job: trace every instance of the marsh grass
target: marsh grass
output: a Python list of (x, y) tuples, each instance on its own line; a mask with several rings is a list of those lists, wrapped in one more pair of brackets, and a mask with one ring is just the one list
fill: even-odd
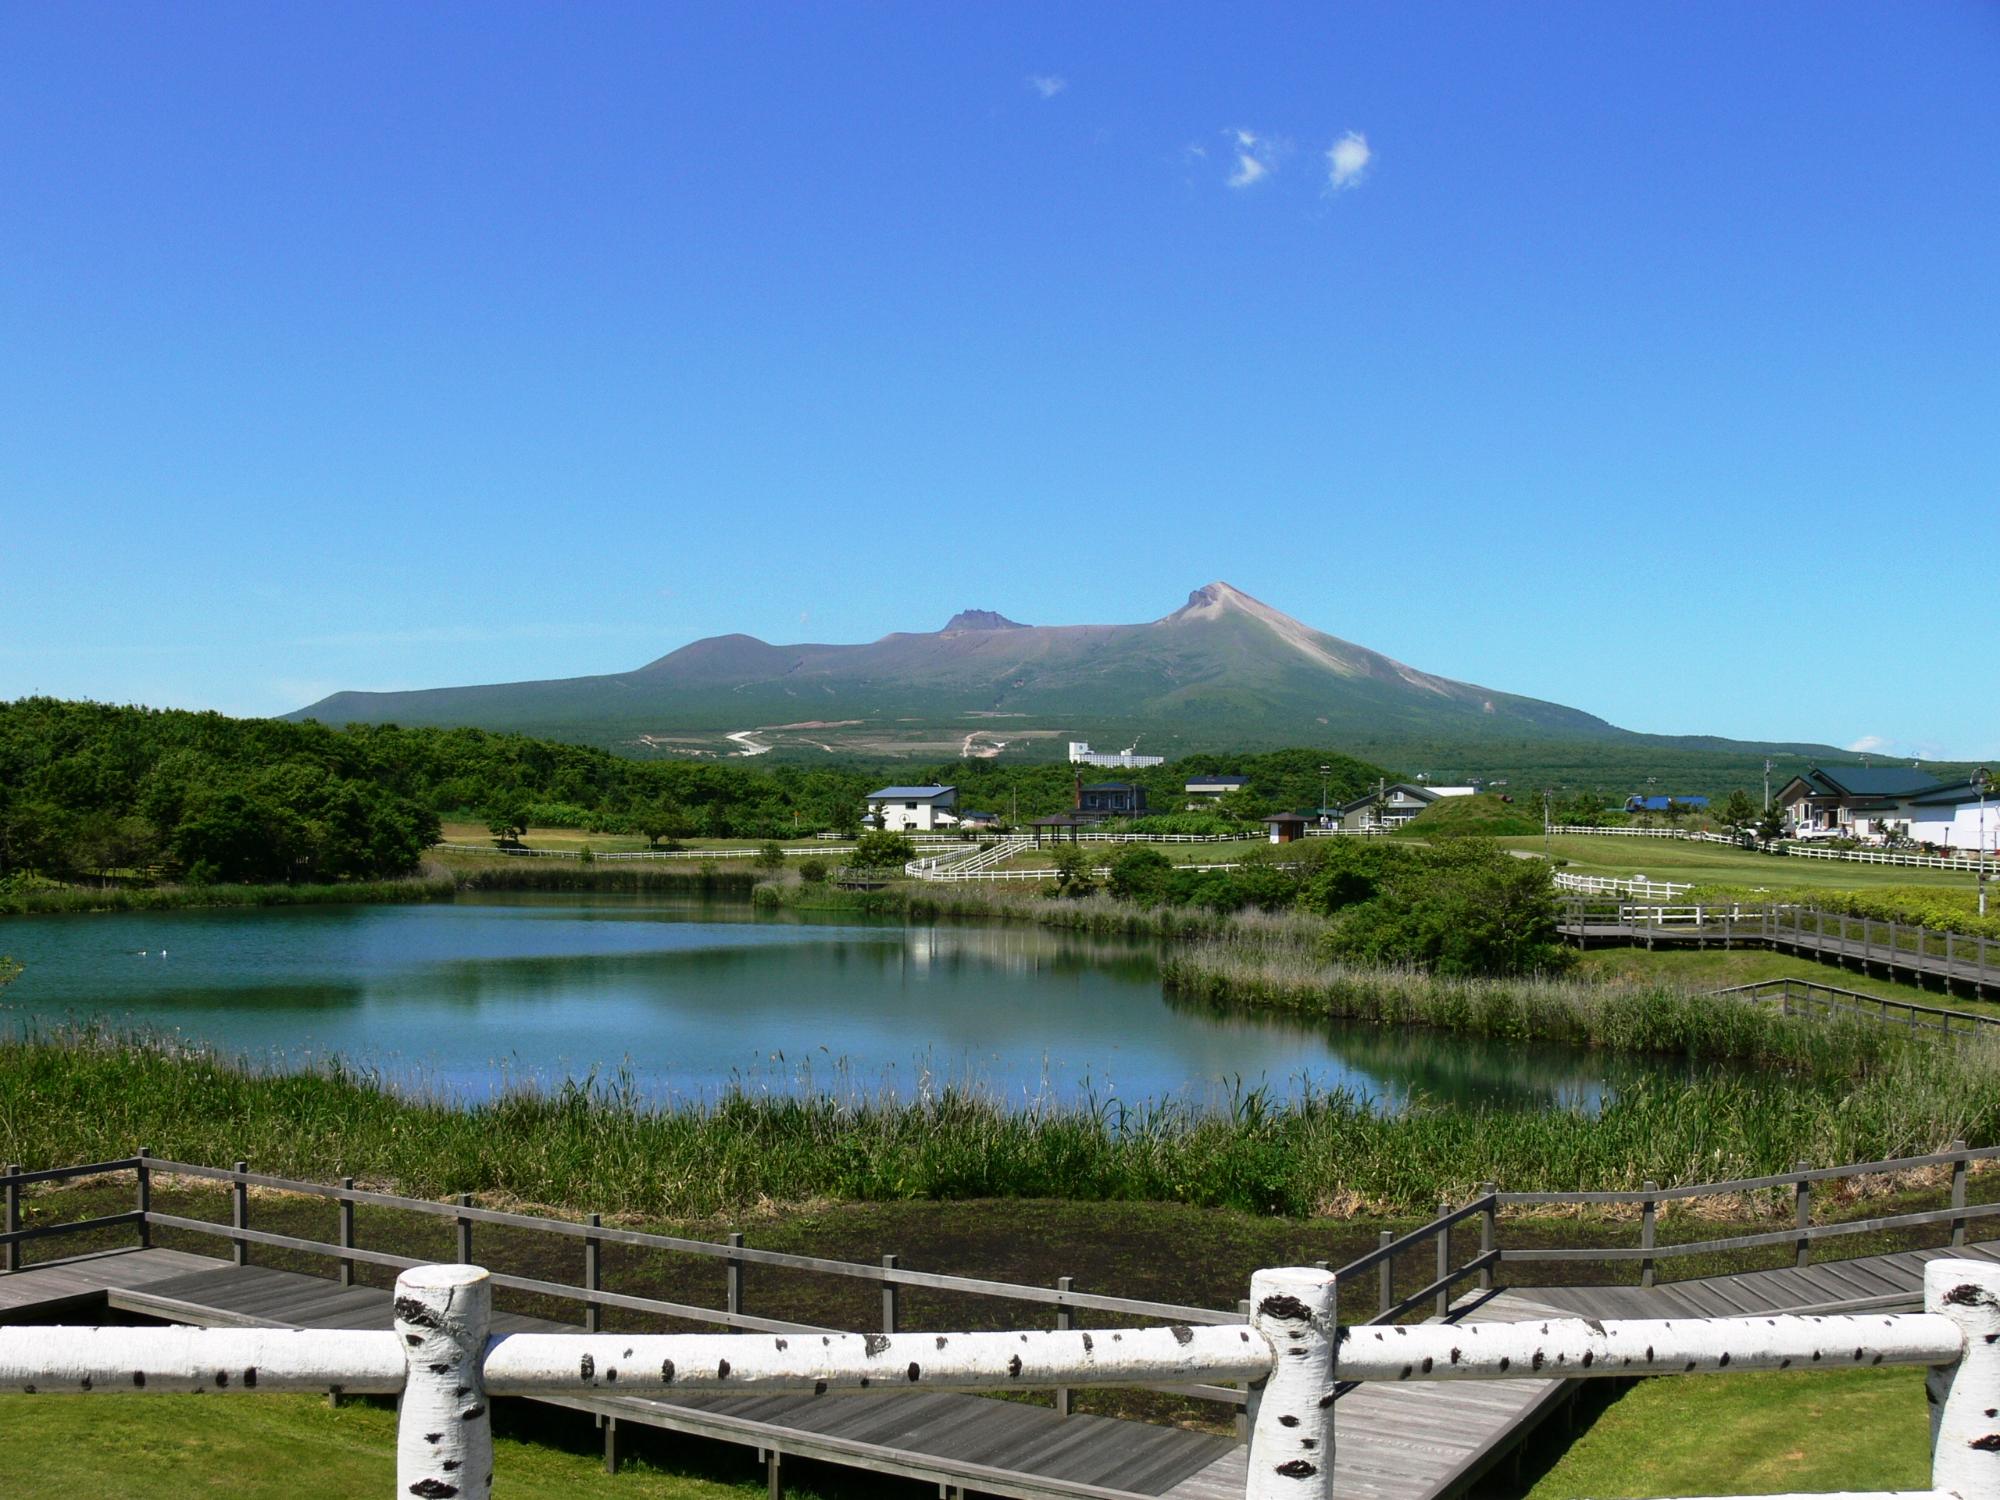
[(1786, 1016), (1778, 1008), (1670, 983), (1552, 977), (1474, 978), (1440, 976), (1413, 969), (1360, 968), (1325, 963), (1289, 944), (1273, 947), (1240, 942), (1204, 944), (1162, 955), (1161, 974), (1168, 989), (1185, 997), (1228, 1006), (1278, 1009), (1318, 1017), (1430, 1028), (1502, 1040), (1547, 1042), (1623, 1053), (1664, 1055), (1790, 1071), (1825, 1079), (1873, 1071), (1906, 1042), (1867, 1018)]
[(250, 1158), (264, 1171), (324, 1180), (348, 1174), (432, 1197), (470, 1191), (562, 1208), (697, 1217), (763, 1205), (1003, 1198), (1168, 1202), (1301, 1217), (1330, 1212), (1417, 1212), (1496, 1180), (1520, 1191), (1634, 1188), (1649, 1178), (1668, 1185), (1782, 1171), (1798, 1160), (1856, 1161), (1935, 1151), (1957, 1137), (1984, 1144), (2000, 1136), (2000, 1059), (1993, 1046), (1883, 1049), (1860, 1076), (1798, 1073), (1643, 1082), (1622, 1087), (1595, 1115), (1580, 1108), (1533, 1113), (1418, 1103), (1390, 1115), (1343, 1091), (1284, 1099), (1264, 1090), (1241, 1091), (1219, 1111), (1177, 1102), (1039, 1102), (1024, 1109), (972, 1091), (947, 1090), (912, 1098), (732, 1094), (701, 1103), (649, 1105), (626, 1080), (509, 1091), (481, 1100), (399, 1094), (375, 1077), (330, 1061), (287, 1074), (260, 1073), (222, 1054), (176, 1040), (80, 1027), (0, 1039), (0, 1158), (34, 1166), (127, 1155), (143, 1143), (161, 1155), (206, 1162)]

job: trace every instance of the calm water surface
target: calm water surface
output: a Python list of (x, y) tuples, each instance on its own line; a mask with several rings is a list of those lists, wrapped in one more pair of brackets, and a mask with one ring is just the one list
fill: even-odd
[(289, 908), (0, 919), (0, 948), (26, 965), (0, 1010), (8, 1026), (90, 1017), (184, 1034), (274, 1067), (337, 1054), (408, 1085), (450, 1088), (476, 1098), (505, 1083), (628, 1074), (647, 1098), (705, 1098), (736, 1085), (761, 1090), (914, 1093), (928, 1084), (969, 1082), (1012, 1099), (1182, 1099), (1224, 1105), (1234, 1088), (1264, 1085), (1284, 1094), (1344, 1087), (1389, 1107), (1417, 1095), (1529, 1108), (1599, 1099), (1607, 1063), (1586, 1053), (1178, 1006), (1162, 994), (1153, 945), (1016, 927), (907, 927), (762, 914), (740, 905), (666, 902), (652, 898), (511, 895), (428, 905)]

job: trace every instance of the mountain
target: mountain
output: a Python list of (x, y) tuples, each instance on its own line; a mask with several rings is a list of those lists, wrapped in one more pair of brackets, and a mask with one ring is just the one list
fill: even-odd
[(871, 643), (774, 645), (740, 633), (701, 639), (630, 672), (603, 676), (391, 693), (341, 692), (290, 716), (325, 721), (477, 726), (601, 744), (641, 752), (757, 755), (771, 751), (922, 756), (1061, 755), (1069, 738), (1166, 754), (1319, 744), (1383, 751), (1508, 743), (1825, 751), (1826, 747), (1762, 747), (1632, 734), (1580, 710), (1428, 674), (1360, 645), (1318, 631), (1220, 581), (1195, 590), (1182, 607), (1153, 622), (1129, 625), (1030, 626), (987, 610), (963, 610), (937, 632), (891, 634)]

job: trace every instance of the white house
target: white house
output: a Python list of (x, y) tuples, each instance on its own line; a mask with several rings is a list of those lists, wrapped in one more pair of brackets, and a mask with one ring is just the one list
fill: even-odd
[(1935, 845), (1949, 851), (1971, 853), (1984, 849), (1989, 855), (2000, 850), (2000, 783), (1988, 787), (1982, 803), (1979, 788), (1969, 781), (1918, 794), (1905, 800), (1909, 837), (1918, 842)]
[(956, 826), (958, 820), (955, 811), (956, 790), (954, 786), (927, 785), (923, 786), (889, 786), (867, 793), (868, 812), (862, 822), (867, 826), (893, 832), (929, 832)]
[(1164, 764), (1165, 757), (1136, 754), (1136, 745), (1117, 752), (1094, 751), (1087, 741), (1069, 742), (1069, 761), (1073, 764), (1086, 764), (1102, 767), (1138, 768)]

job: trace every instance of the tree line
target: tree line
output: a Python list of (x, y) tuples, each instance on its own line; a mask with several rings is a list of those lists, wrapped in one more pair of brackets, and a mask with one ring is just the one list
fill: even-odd
[(141, 875), (196, 881), (279, 883), (384, 878), (413, 870), (447, 817), (471, 817), (510, 831), (548, 824), (651, 838), (784, 838), (817, 831), (856, 832), (867, 792), (887, 783), (943, 781), (960, 787), (959, 805), (1026, 819), (1069, 807), (1076, 778), (1135, 780), (1162, 813), (1180, 810), (1188, 775), (1233, 772), (1251, 780), (1222, 812), (1231, 818), (1318, 805), (1323, 784), (1332, 802), (1359, 795), (1391, 772), (1327, 750), (1297, 749), (1235, 758), (1206, 755), (1132, 771), (959, 760), (930, 766), (739, 764), (712, 760), (640, 761), (596, 748), (468, 728), (345, 727), (30, 697), (0, 704), (0, 878), (21, 871), (62, 879)]

